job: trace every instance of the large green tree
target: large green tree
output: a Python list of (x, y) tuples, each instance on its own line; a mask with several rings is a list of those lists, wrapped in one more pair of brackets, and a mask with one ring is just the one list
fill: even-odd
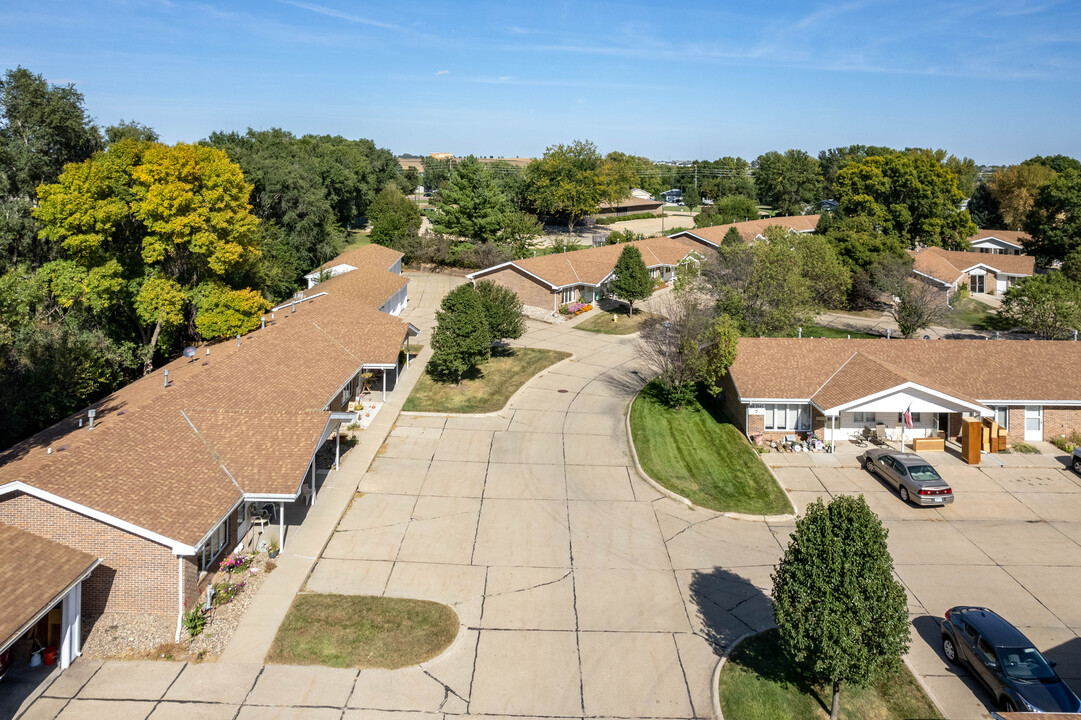
[(981, 229), (999, 230), (1008, 229), (1001, 213), (1001, 207), (987, 183), (981, 181), (977, 186), (971, 196), (967, 205), (967, 209), (974, 224)]
[(478, 291), (469, 283), (457, 287), (444, 297), (436, 314), (437, 325), (433, 332), (431, 342), (433, 353), (427, 367), (428, 373), (437, 380), (459, 384), (464, 374), (488, 361), (491, 353), (492, 336), (484, 311), (484, 304)]
[(1081, 327), (1081, 286), (1061, 272), (1054, 271), (1024, 278), (1010, 286), (1004, 295), (999, 314), (1017, 326), (1027, 329), (1046, 339), (1053, 340), (1063, 340), (1072, 337), (1073, 331)]
[(842, 684), (865, 685), (898, 668), (910, 642), (906, 592), (893, 575), (893, 561), (887, 545), (888, 532), (861, 496), (840, 495), (826, 505), (819, 499), (798, 519), (787, 548), (772, 577), (774, 614), (784, 645), (813, 679), (832, 686), (831, 720), (838, 719)]
[(509, 288), (491, 281), (481, 281), (476, 284), (476, 290), (480, 298), (493, 343), (509, 339), (515, 339), (521, 337), (525, 330), (524, 316), (522, 314), (523, 306), (515, 292)]
[(646, 299), (652, 294), (654, 286), (648, 270), (637, 247), (633, 245), (626, 245), (622, 250), (613, 270), (614, 276), (608, 286), (611, 293), (616, 297), (628, 303), (628, 314), (633, 315), (634, 302)]
[(420, 211), (414, 202), (405, 196), (395, 184), (388, 184), (378, 196), (368, 209), (368, 218), (371, 224), (370, 238), (374, 243), (386, 246), (392, 246), (417, 233), (422, 225), (422, 217)]
[(56, 256), (56, 247), (39, 238), (30, 212), (37, 201), (37, 189), (40, 184), (55, 182), (66, 163), (84, 161), (101, 147), (101, 136), (83, 106), (83, 97), (72, 85), (51, 85), (41, 76), (21, 67), (6, 71), (0, 79), (0, 271), (24, 261), (36, 266)]
[(1006, 229), (1017, 230), (1021, 228), (1041, 189), (1055, 179), (1056, 173), (1050, 166), (1038, 163), (1023, 163), (1001, 169), (994, 173), (988, 182), (993, 197), (997, 203)]
[[(603, 166), (602, 158), (592, 142), (577, 140), (568, 145), (558, 144), (547, 148), (542, 158), (532, 161), (526, 168), (526, 193), (532, 206), (541, 214), (565, 218), (569, 232), (573, 232), (575, 223), (582, 218), (595, 212), (599, 203), (619, 195), (611, 175), (611, 169)], [(620, 188), (624, 196), (630, 188)]]
[(830, 148), (819, 152), (818, 159), (821, 168), (823, 179), (823, 197), (831, 199), (835, 197), (835, 184), (838, 173), (850, 163), (860, 161), (872, 156), (884, 156), (896, 153), (894, 149), (882, 146), (868, 146), (855, 144), (850, 146)]
[(745, 195), (729, 195), (716, 200), (714, 204), (706, 207), (695, 218), (695, 227), (705, 227), (758, 219), (758, 208), (755, 200)]
[(730, 157), (726, 156), (712, 162), (700, 163), (700, 170), (701, 174), (699, 184), (701, 196), (715, 202), (724, 197), (738, 195), (745, 196), (753, 201), (756, 197), (756, 188), (750, 172), (750, 163), (739, 157)]
[(920, 244), (959, 249), (964, 247), (965, 241), (977, 230), (967, 211), (958, 209), (965, 197), (958, 188), (956, 175), (931, 156), (923, 153), (897, 153), (887, 156), (872, 156), (858, 162), (851, 163), (839, 171), (835, 187), (839, 214), (843, 217), (863, 216), (869, 219), (876, 231), (895, 237), (912, 246)]
[(757, 158), (754, 165), (754, 179), (759, 201), (774, 208), (781, 215), (801, 215), (805, 207), (821, 199), (822, 177), (820, 164), (803, 150), (790, 149), (784, 153), (773, 151), (765, 153)]
[(1026, 252), (1035, 256), (1040, 264), (1047, 264), (1062, 259), (1081, 246), (1081, 172), (1068, 169), (1057, 175), (1048, 183), (1040, 188), (1033, 204), (1025, 218), (1024, 229), (1032, 239), (1024, 243)]
[[(143, 348), (144, 373), (151, 371), (155, 350), (166, 350), (191, 313), (198, 327), (198, 307), (191, 304), (196, 295), (219, 297), (245, 266), (261, 257), (256, 234), (257, 221), (248, 202), (250, 190), (238, 166), (221, 151), (206, 146), (179, 144), (173, 147), (124, 139), (86, 161), (69, 165), (54, 184), (39, 187), (40, 205), (34, 213), (42, 227), (41, 236), (62, 246), (65, 258), (47, 263), (41, 270), (60, 306), (78, 304), (98, 313), (118, 312), (127, 317)], [(265, 301), (246, 298), (248, 329), (266, 306)], [(206, 282), (222, 289), (211, 291)]]
[(432, 218), (433, 229), (438, 232), (465, 238), (478, 242), (494, 242), (502, 229), (504, 215), (512, 210), (509, 200), (500, 191), (488, 168), (471, 155), (456, 164), (450, 176), (443, 184), (437, 195), (436, 205), (439, 214)]

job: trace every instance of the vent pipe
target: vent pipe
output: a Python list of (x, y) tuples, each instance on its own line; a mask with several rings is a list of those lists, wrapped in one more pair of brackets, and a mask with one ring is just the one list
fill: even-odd
[(163, 370), (163, 387), (168, 387), (169, 383), (169, 371), (167, 368)]
[(238, 334), (236, 337), (236, 347), (239, 347), (240, 345), (240, 340), (241, 336)]
[(296, 309), (296, 303), (295, 299), (294, 299), (291, 304), (292, 308), (292, 312), (295, 313)]
[(207, 357), (210, 353), (210, 349), (208, 346), (205, 351), (205, 355), (207, 355)]
[(94, 429), (95, 423), (96, 413), (96, 409), (92, 408), (88, 410), (88, 429)]
[(80, 428), (80, 430), (83, 426), (83, 420), (84, 419), (80, 418), (78, 420), (78, 428)]
[(266, 321), (266, 320), (265, 316), (261, 316), (261, 328), (259, 329), (265, 329)]

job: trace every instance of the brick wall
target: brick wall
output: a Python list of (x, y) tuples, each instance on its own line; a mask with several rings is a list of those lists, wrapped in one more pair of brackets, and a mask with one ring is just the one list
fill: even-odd
[(736, 390), (730, 374), (726, 373), (722, 378), (720, 384), (722, 391), (721, 402), (725, 412), (729, 418), (740, 430), (749, 435), (762, 432), (762, 417), (758, 416), (757, 427), (746, 427), (747, 422), (754, 423), (754, 416), (748, 419), (746, 415), (746, 406), (739, 402)]
[(557, 309), (556, 303), (553, 292), (533, 279), (512, 268), (508, 267), (476, 279), (479, 280), (489, 280), (509, 288), (517, 293), (520, 301), (524, 304), (550, 311)]
[(1011, 443), (1023, 441), (1024, 437), (1024, 406), (1009, 406), (1008, 412), (1007, 442)]
[[(1045, 441), (1049, 441), (1061, 435), (1067, 435), (1074, 430), (1081, 430), (1081, 408), (1071, 407), (1062, 407), (1044, 406), (1043, 411), (1043, 433)], [(1011, 424), (1013, 420), (1011, 416)]]
[[(168, 548), (141, 537), (23, 493), (14, 493), (0, 497), (0, 521), (98, 557), (103, 561), (83, 584), (83, 614), (92, 616), (105, 612), (136, 612), (174, 615), (177, 609), (178, 561)], [(196, 579), (198, 575), (196, 560), (185, 558), (185, 590), (189, 602), (197, 596)], [(235, 514), (230, 532), (231, 546), (235, 544)]]

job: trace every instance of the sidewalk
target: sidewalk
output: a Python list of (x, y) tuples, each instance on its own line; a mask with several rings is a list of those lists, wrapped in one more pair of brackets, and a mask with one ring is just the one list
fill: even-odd
[(302, 525), (292, 531), (278, 559), (278, 567), (267, 579), (245, 614), (219, 661), (223, 663), (263, 663), (277, 631), (295, 596), (304, 586), (316, 562), (355, 495), (359, 482), (376, 456), (398, 418), (402, 406), (417, 382), (431, 354), (429, 345), (411, 363), (410, 370), (400, 377), (397, 387), (388, 394), (386, 402), (371, 425), (359, 435), (359, 443), (343, 457), (338, 471), (331, 470), (318, 493), (317, 502), (310, 509)]

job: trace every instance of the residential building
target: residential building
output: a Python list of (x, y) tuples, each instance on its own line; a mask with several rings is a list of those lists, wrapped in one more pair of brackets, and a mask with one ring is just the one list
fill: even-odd
[(605, 295), (617, 261), (625, 246), (632, 245), (638, 248), (652, 277), (666, 281), (671, 280), (678, 265), (685, 262), (700, 263), (710, 248), (688, 239), (658, 237), (624, 244), (608, 245), (511, 261), (477, 271), (466, 276), (470, 281), (490, 280), (514, 290), (523, 304), (549, 312), (557, 311), (561, 305), (577, 302), (590, 303)]
[(975, 236), (967, 238), (971, 251), (982, 253), (1016, 255), (1024, 254), (1023, 241), (1030, 240), (1029, 236), (1022, 231), (990, 230), (980, 229)]
[(736, 228), (745, 242), (750, 243), (764, 239), (766, 228), (777, 226), (791, 233), (808, 234), (815, 232), (820, 215), (804, 215), (802, 216), (785, 216), (759, 219), (682, 231), (671, 236), (675, 238), (687, 238), (714, 248), (721, 246), (725, 236), (732, 227)]
[(844, 442), (854, 433), (883, 424), (890, 435), (900, 437), (903, 412), (911, 412), (913, 428), (905, 428), (905, 437), (958, 436), (963, 416), (992, 416), (1008, 432), (1008, 442), (1047, 440), (1081, 429), (1081, 392), (1075, 380), (1081, 373), (1081, 342), (1034, 341), (741, 338), (736, 359), (722, 383), (724, 407), (731, 420), (753, 439), (781, 439), (788, 434), (805, 437), (812, 432), (825, 442)]
[(931, 247), (910, 252), (914, 262), (913, 271), (918, 278), (943, 290), (949, 298), (960, 286), (965, 286), (974, 294), (1001, 295), (1019, 279), (1032, 275), (1035, 271), (1034, 258), (1026, 255), (989, 253), (985, 252), (949, 251), (936, 247)]
[(250, 545), (257, 535), (251, 506), (274, 504), (279, 528), (257, 528), (284, 544), (284, 504), (317, 498), (315, 452), (344, 425), (356, 419), (348, 404), (376, 377), (385, 391), (403, 369), (402, 350), (418, 330), (384, 310), (407, 288), (408, 279), (390, 270), (400, 266), (401, 255), (373, 245), (337, 259), (330, 266), (350, 265), (358, 268), (327, 279), (315, 291), (276, 308), (263, 317), (263, 327), (239, 338), (205, 346), (124, 387), (82, 411), (0, 453), (0, 523), (39, 536), (102, 560), (82, 582), (81, 613), (90, 617), (107, 611), (176, 615), (178, 635), (181, 612), (200, 595), (205, 576), (229, 550)]
[(662, 213), (663, 203), (649, 198), (641, 198), (632, 195), (616, 203), (603, 202), (598, 205), (596, 216), (601, 217), (609, 217), (642, 213), (647, 212), (658, 216)]

